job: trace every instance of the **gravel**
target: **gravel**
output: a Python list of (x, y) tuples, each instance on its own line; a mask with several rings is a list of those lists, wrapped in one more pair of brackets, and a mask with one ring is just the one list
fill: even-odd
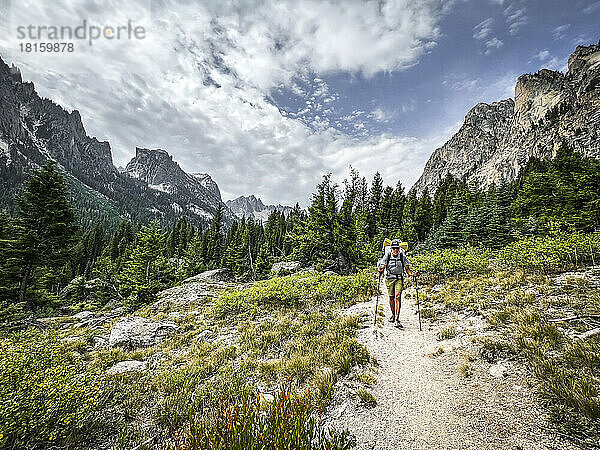
[[(385, 313), (383, 325), (372, 326), (376, 299), (350, 307), (345, 314), (361, 314), (368, 318), (365, 328), (359, 331), (358, 338), (378, 361), (376, 377), (378, 381), (370, 388), (378, 400), (374, 408), (363, 405), (357, 397), (355, 391), (342, 381), (336, 387), (333, 399), (325, 418), (325, 423), (338, 429), (348, 429), (356, 436), (359, 449), (575, 449), (580, 447), (552, 431), (543, 413), (536, 404), (531, 389), (526, 382), (523, 369), (514, 364), (507, 365), (502, 377), (495, 377), (489, 374), (490, 364), (480, 359), (469, 362), (471, 377), (462, 376), (458, 368), (467, 361), (461, 353), (461, 346), (448, 345), (447, 341), (436, 341), (437, 327), (423, 320), (423, 332), (419, 331), (415, 307), (403, 299), (401, 318), (404, 328), (399, 330), (387, 321), (389, 310), (387, 298), (381, 295)], [(441, 345), (451, 349), (437, 356), (433, 356)]]

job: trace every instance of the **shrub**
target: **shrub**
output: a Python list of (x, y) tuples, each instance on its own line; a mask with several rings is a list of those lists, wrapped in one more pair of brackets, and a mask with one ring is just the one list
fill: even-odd
[(600, 230), (590, 234), (585, 234), (578, 232), (567, 233), (561, 232), (550, 236), (527, 238), (511, 243), (498, 253), (499, 258), (510, 265), (530, 271), (545, 273), (579, 267), (589, 263), (594, 263), (600, 259)]
[(357, 391), (357, 394), (362, 403), (369, 405), (374, 405), (378, 402), (375, 396), (372, 392), (368, 390), (363, 388), (359, 388)]
[(328, 304), (346, 306), (367, 299), (376, 292), (376, 283), (371, 273), (365, 270), (349, 276), (341, 276), (325, 274), (318, 272), (306, 272), (260, 281), (245, 289), (221, 294), (215, 303), (212, 312), (216, 318), (224, 318), (236, 315), (251, 318), (255, 316), (259, 310), (271, 308), (301, 308), (311, 306), (322, 306)]
[(1, 436), (0, 445), (6, 448), (18, 448), (53, 445), (62, 445), (77, 442), (94, 435), (95, 430), (100, 426), (99, 411), (105, 407), (111, 395), (111, 385), (103, 379), (101, 371), (87, 370), (85, 361), (75, 353), (69, 351), (68, 345), (61, 342), (57, 332), (49, 330), (43, 331), (30, 330), (14, 334), (0, 341), (0, 432)]
[(418, 270), (423, 272), (427, 272), (442, 276), (454, 275), (460, 273), (469, 272), (484, 273), (488, 272), (492, 253), (489, 249), (468, 246), (455, 249), (440, 249), (411, 256), (411, 265)]
[(197, 416), (193, 416), (186, 427), (173, 432), (173, 448), (180, 450), (203, 449), (287, 449), (309, 450), (314, 449), (336, 449), (343, 450), (355, 447), (355, 440), (346, 432), (329, 431), (319, 426), (316, 418), (312, 415), (313, 409), (309, 395), (295, 397), (287, 389), (283, 389), (265, 412), (261, 412), (259, 396), (244, 396), (238, 403), (224, 398), (215, 406), (206, 407)]

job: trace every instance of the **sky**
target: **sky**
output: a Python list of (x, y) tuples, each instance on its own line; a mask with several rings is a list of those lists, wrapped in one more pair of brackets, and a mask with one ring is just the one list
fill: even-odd
[[(577, 45), (588, 45), (599, 42), (600, 1), (512, 0), (399, 0), (393, 1), (317, 0), (213, 0), (191, 1), (167, 0), (118, 1), (66, 0), (53, 2), (0, 0), (0, 55), (5, 62), (20, 66), (24, 80), (33, 81), (39, 94), (70, 110), (79, 109), (88, 135), (111, 142), (114, 164), (123, 167), (135, 155), (135, 147), (161, 148), (169, 152), (186, 172), (208, 172), (218, 184), (225, 200), (252, 193), (268, 203), (306, 206), (323, 174), (330, 173), (339, 184), (353, 166), (370, 181), (377, 170), (392, 187), (399, 180), (408, 190), (421, 174), (430, 155), (457, 131), (468, 111), (479, 102), (489, 103), (513, 96), (517, 76), (544, 68), (566, 72), (567, 60)], [(27, 44), (72, 42), (72, 51), (55, 52), (25, 51)], [(52, 35), (50, 29), (78, 28), (81, 39)]]

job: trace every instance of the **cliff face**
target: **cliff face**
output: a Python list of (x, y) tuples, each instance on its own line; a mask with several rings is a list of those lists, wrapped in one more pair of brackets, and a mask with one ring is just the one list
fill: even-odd
[(257, 221), (266, 222), (271, 213), (276, 210), (283, 213), (287, 216), (291, 212), (293, 208), (289, 206), (277, 205), (265, 205), (260, 198), (251, 195), (249, 196), (241, 196), (235, 199), (226, 201), (228, 207), (237, 218), (252, 218)]
[(545, 69), (533, 74), (521, 75), (515, 87), (515, 98), (489, 104), (481, 103), (469, 111), (461, 128), (444, 146), (435, 150), (426, 165), (422, 175), (413, 188), (419, 194), (426, 188), (433, 193), (448, 172), (458, 178), (484, 188), (514, 179), (531, 157), (552, 157), (562, 140), (586, 156), (600, 158), (600, 43), (585, 47), (579, 46), (570, 57), (566, 74)]
[(189, 174), (185, 172), (181, 168), (165, 150), (157, 149), (136, 148), (136, 155), (127, 165), (124, 171), (129, 177), (145, 182), (151, 189), (170, 194), (176, 202), (173, 204), (173, 208), (179, 211), (190, 210), (211, 220), (219, 205), (223, 205), (223, 217), (227, 223), (234, 221), (234, 216), (223, 203), (218, 186), (208, 174)]
[(21, 73), (14, 65), (10, 67), (0, 59), (0, 207), (12, 208), (14, 195), (22, 186), (28, 172), (41, 166), (49, 161), (54, 161), (66, 176), (75, 205), (84, 217), (115, 222), (125, 218), (146, 222), (155, 218), (165, 223), (174, 221), (181, 216), (186, 216), (194, 222), (208, 224), (220, 204), (224, 208), (224, 221), (229, 224), (235, 218), (222, 202), (218, 186), (207, 174), (190, 175), (184, 172), (164, 150), (137, 149), (135, 158), (128, 164), (125, 174), (114, 167), (109, 143), (87, 135), (79, 112), (75, 110), (69, 113), (51, 100), (39, 97), (32, 83), (22, 81)]

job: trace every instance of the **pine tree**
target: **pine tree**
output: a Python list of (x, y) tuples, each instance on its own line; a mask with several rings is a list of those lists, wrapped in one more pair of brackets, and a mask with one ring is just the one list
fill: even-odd
[(27, 295), (27, 290), (31, 283), (35, 269), (45, 266), (51, 269), (56, 269), (68, 262), (72, 258), (76, 225), (75, 213), (67, 198), (67, 191), (65, 179), (55, 170), (54, 163), (49, 163), (38, 171), (34, 171), (27, 181), (25, 189), (17, 199), (17, 203), (19, 207), (18, 232), (18, 244), (21, 261), (21, 269), (18, 302), (26, 301), (29, 308), (35, 310), (36, 305), (34, 300)]
[(369, 237), (372, 238), (377, 234), (377, 215), (379, 210), (383, 192), (383, 181), (379, 172), (376, 172), (373, 179), (369, 193), (368, 202), (368, 214), (367, 218), (368, 222), (368, 228), (367, 232)]
[(122, 295), (126, 298), (133, 307), (153, 301), (156, 293), (169, 285), (175, 280), (175, 272), (166, 255), (166, 234), (160, 227), (157, 221), (152, 221), (148, 227), (143, 227), (136, 237), (136, 241), (131, 253), (119, 275), (119, 283)]
[(21, 261), (18, 250), (18, 240), (14, 238), (16, 231), (14, 221), (6, 212), (0, 210), (0, 280), (3, 280), (0, 284), (0, 300), (12, 300), (18, 295), (18, 289), (19, 277), (21, 269), (19, 265)]
[(426, 188), (419, 199), (415, 209), (415, 221), (414, 225), (417, 236), (418, 242), (424, 242), (433, 224), (433, 208), (428, 189)]
[(261, 246), (255, 262), (255, 269), (256, 275), (258, 279), (264, 279), (268, 277), (270, 270), (272, 266), (271, 261), (269, 255), (269, 247), (267, 242), (265, 241)]

